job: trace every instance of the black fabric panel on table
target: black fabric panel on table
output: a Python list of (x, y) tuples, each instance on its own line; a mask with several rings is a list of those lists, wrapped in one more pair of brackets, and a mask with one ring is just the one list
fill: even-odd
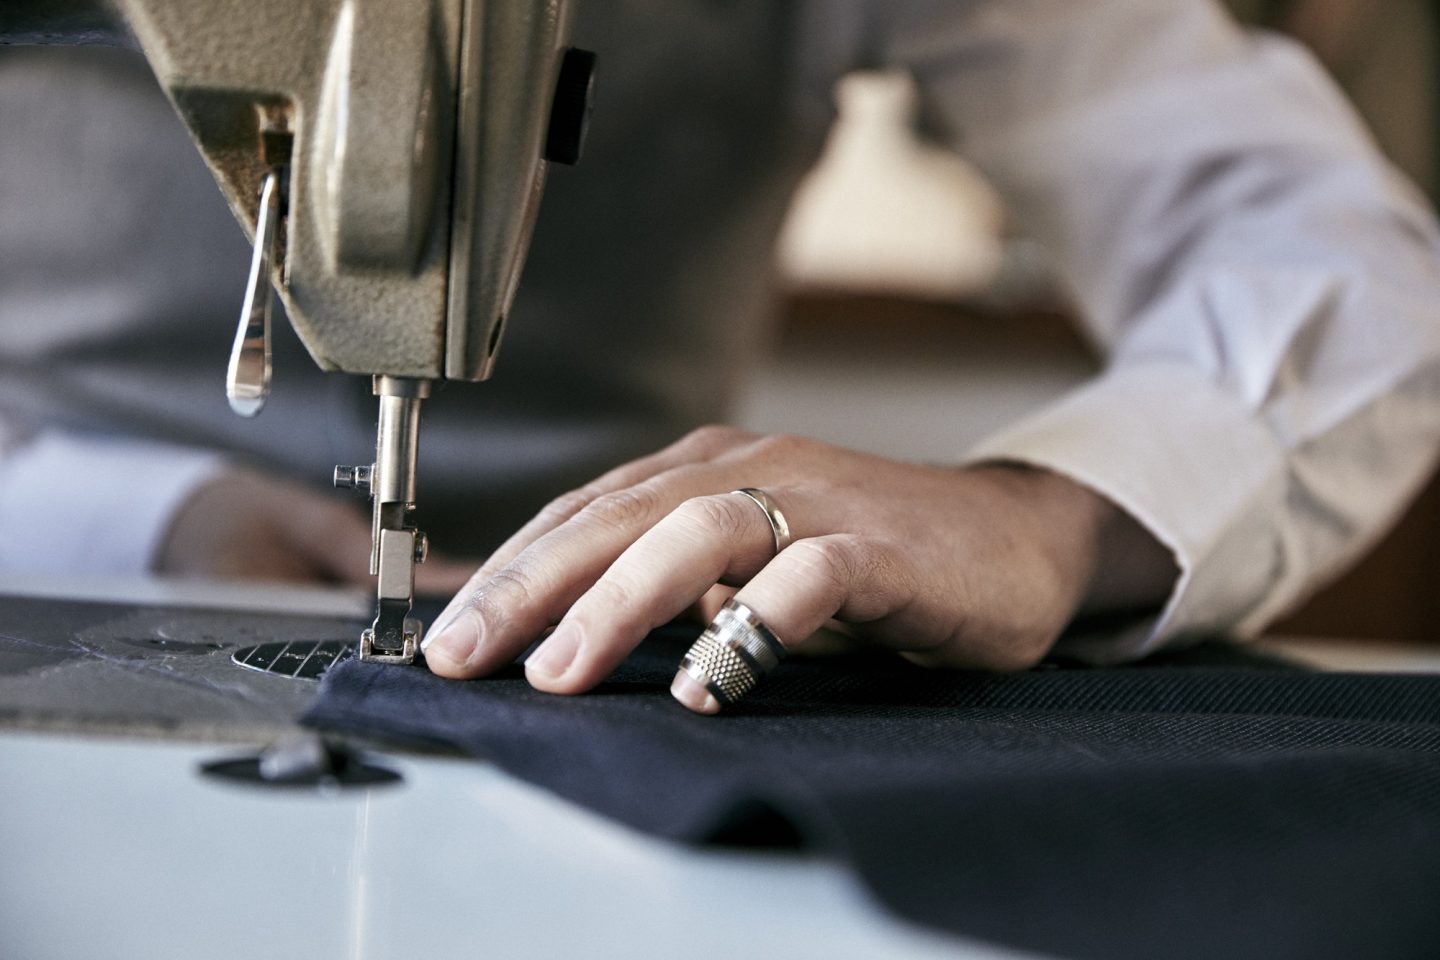
[(695, 842), (771, 842), (797, 838), (847, 859), (880, 900), (906, 918), (974, 937), (1066, 956), (1106, 958), (1434, 957), (1440, 954), (1440, 676), (1351, 675), (1225, 666), (1154, 665), (1104, 670), (1054, 669), (1007, 677), (924, 671), (886, 658), (786, 662), (738, 708), (718, 718), (692, 716), (668, 697), (668, 686), (687, 639), (651, 638), (610, 681), (588, 696), (565, 698), (535, 693), (517, 668), (487, 680), (454, 683), (413, 668), (342, 663), (331, 670), (307, 722), (321, 727), (453, 746), (644, 832)]

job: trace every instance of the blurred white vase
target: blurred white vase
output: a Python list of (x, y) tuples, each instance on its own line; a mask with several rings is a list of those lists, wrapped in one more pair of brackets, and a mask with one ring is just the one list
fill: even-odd
[(997, 194), (974, 167), (954, 152), (921, 142), (914, 131), (917, 90), (908, 72), (857, 72), (842, 79), (835, 92), (839, 115), (819, 161), (797, 188), (778, 241), (777, 256), (782, 279), (793, 289), (888, 294), (942, 300), (964, 299), (986, 290), (1001, 267), (1003, 208)]

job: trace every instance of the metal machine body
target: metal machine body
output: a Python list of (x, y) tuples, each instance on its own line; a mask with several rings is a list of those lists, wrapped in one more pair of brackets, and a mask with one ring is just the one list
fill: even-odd
[(232, 409), (251, 417), (262, 408), (270, 377), (269, 303), (274, 287), (300, 338), (321, 369), (372, 376), (380, 407), (373, 465), (337, 468), (335, 482), (371, 494), (373, 511), (372, 573), (378, 577), (376, 621), (361, 641), (366, 659), (410, 661), (418, 644), (421, 626), (409, 617), (416, 563), (425, 557), (425, 536), (413, 527), (420, 404), (435, 379), (481, 381), (490, 375), (528, 246), (549, 160), (576, 161), (589, 111), (593, 55), (567, 47), (572, 15), (570, 0), (406, 0), (16, 0), (0, 20), (0, 42), (127, 42), (140, 47), (180, 114), (233, 211), (256, 247), (226, 383)]

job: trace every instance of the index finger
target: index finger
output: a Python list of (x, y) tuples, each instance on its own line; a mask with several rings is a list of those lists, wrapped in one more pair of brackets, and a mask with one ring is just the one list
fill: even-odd
[(714, 425), (697, 428), (660, 451), (616, 467), (590, 483), (553, 500), (498, 548), (484, 562), (458, 589), (454, 597), (434, 620), (435, 624), (445, 624), (457, 614), (470, 596), (535, 542), (573, 518), (600, 497), (633, 487), (678, 466), (709, 461), (739, 444), (754, 439), (754, 434), (731, 427)]

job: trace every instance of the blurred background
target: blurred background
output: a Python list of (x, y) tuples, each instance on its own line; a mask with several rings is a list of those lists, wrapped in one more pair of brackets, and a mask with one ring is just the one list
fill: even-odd
[[(930, 156), (920, 144), (895, 142), (905, 136), (906, 92), (902, 78), (872, 76), (849, 82), (840, 92), (841, 122), (847, 128), (847, 161), (820, 165), (797, 195), (779, 245), (780, 290), (773, 348), (743, 389), (737, 420), (750, 428), (805, 434), (862, 450), (914, 460), (953, 458), (981, 437), (1055, 398), (1099, 369), (1099, 358), (1069, 322), (1064, 296), (1048, 278), (1043, 254), (1021, 239), (1002, 235), (993, 197), (968, 167)], [(1440, 86), (1437, 82), (1440, 13), (1434, 0), (1228, 0), (1236, 15), (1249, 24), (1294, 35), (1314, 53), (1349, 95), (1389, 158), (1435, 200), (1440, 177)], [(1271, 629), (1272, 634), (1440, 642), (1440, 482), (1432, 481), (1395, 529), (1360, 565)], [(854, 216), (853, 209), (869, 194), (888, 196), (892, 215)], [(829, 203), (843, 197), (852, 214), (844, 218), (826, 216)], [(955, 437), (954, 450), (936, 450), (935, 436)]]

